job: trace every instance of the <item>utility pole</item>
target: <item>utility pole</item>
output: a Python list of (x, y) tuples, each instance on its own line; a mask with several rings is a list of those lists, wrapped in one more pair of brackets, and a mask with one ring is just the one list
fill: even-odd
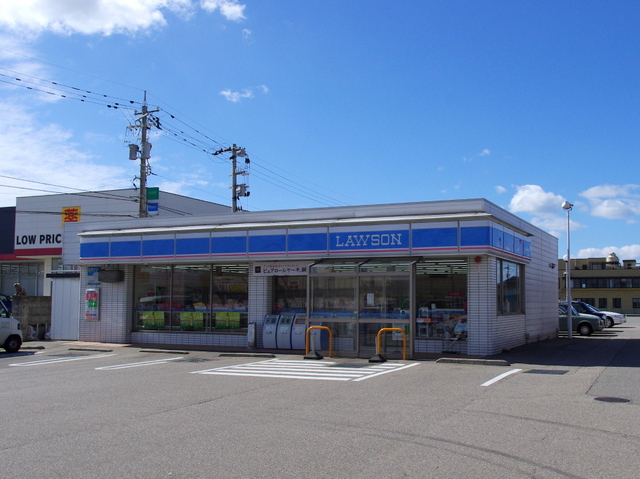
[[(151, 127), (149, 124), (149, 117), (151, 113), (159, 112), (158, 109), (150, 111), (148, 109), (146, 95), (146, 90), (144, 93), (144, 100), (141, 112), (135, 112), (137, 116), (136, 123), (140, 123), (141, 133), (141, 147), (135, 144), (129, 144), (130, 151), (129, 160), (136, 160), (139, 152), (140, 166), (140, 175), (138, 179), (140, 180), (139, 197), (139, 217), (148, 217), (147, 204), (147, 177), (150, 172), (150, 167), (148, 163), (152, 144), (148, 142), (147, 136), (147, 132)], [(156, 120), (156, 126), (159, 126), (159, 122)]]
[(247, 156), (245, 149), (234, 144), (231, 148), (221, 149), (213, 153), (215, 156), (226, 152), (231, 153), (232, 169), (232, 212), (236, 212), (242, 208), (238, 208), (237, 201), (240, 197), (246, 197), (250, 196), (250, 192), (248, 190), (248, 186), (244, 183), (238, 185), (237, 178), (238, 175), (244, 175), (249, 174), (244, 170), (237, 170), (237, 157), (245, 157), (245, 164), (250, 164), (250, 160)]

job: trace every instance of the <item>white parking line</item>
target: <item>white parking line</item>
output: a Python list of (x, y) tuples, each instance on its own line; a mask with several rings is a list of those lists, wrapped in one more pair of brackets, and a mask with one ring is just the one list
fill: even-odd
[(20, 363), (9, 364), (9, 366), (37, 366), (50, 364), (54, 364), (64, 362), (92, 359), (103, 358), (111, 356), (115, 356), (117, 354), (102, 354), (86, 356), (74, 357), (53, 358), (49, 359), (45, 359)]
[(174, 360), (183, 359), (183, 357), (174, 357), (172, 358), (165, 358), (157, 360), (150, 361), (146, 361), (134, 363), (124, 364), (109, 366), (94, 368), (97, 370), (113, 370), (129, 368), (137, 367), (154, 365), (163, 364), (169, 361)]
[(489, 386), (495, 383), (508, 376), (519, 372), (523, 370), (521, 369), (515, 369), (508, 371), (480, 385), (483, 386)]

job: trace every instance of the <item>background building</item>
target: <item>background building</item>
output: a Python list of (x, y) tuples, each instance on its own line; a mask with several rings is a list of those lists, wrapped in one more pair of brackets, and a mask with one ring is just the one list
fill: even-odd
[[(21, 197), (17, 198), (15, 207), (0, 208), (0, 294), (11, 296), (14, 292), (14, 283), (21, 283), (29, 296), (52, 296), (52, 318), (66, 318), (66, 326), (60, 331), (52, 331), (52, 339), (77, 339), (79, 280), (79, 266), (62, 263), (63, 232), (66, 225), (74, 224), (97, 223), (114, 220), (131, 221), (139, 217), (139, 189), (128, 189)], [(155, 218), (178, 217), (231, 213), (231, 208), (221, 205), (161, 191), (157, 188), (148, 188), (148, 215)], [(51, 321), (55, 325), (61, 325), (60, 321)]]
[[(572, 299), (586, 302), (602, 309), (628, 314), (640, 314), (640, 269), (635, 260), (625, 260), (621, 262), (616, 253), (611, 253), (605, 258), (571, 259), (571, 291)], [(558, 259), (559, 287), (559, 299), (566, 300), (566, 261)]]

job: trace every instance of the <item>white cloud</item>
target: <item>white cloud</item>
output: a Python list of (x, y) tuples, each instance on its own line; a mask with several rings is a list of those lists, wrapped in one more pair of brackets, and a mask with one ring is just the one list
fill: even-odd
[(636, 259), (640, 258), (640, 244), (637, 244), (620, 247), (610, 246), (603, 248), (590, 248), (582, 249), (577, 253), (577, 257), (582, 258), (598, 258), (605, 257), (611, 253), (615, 253), (621, 260)]
[[(254, 96), (254, 91), (253, 87), (248, 89), (244, 89), (241, 91), (233, 91), (229, 89), (221, 91), (220, 94), (224, 96), (228, 101), (234, 102), (238, 102), (244, 99), (253, 98)], [(266, 94), (269, 92), (269, 88), (265, 85), (261, 85), (255, 88), (260, 91), (264, 94)]]
[[(70, 192), (68, 188), (59, 188), (33, 183), (38, 182), (87, 190), (109, 189), (113, 184), (124, 183), (130, 180), (123, 169), (98, 164), (93, 156), (80, 150), (73, 141), (73, 133), (55, 124), (42, 124), (23, 106), (5, 101), (0, 103), (0, 109), (3, 113), (0, 117), (0, 143), (2, 150), (0, 157), (0, 173), (5, 176), (0, 178), (0, 206), (15, 206), (15, 197), (46, 194), (50, 192)], [(29, 180), (25, 181), (14, 180), (6, 176)]]
[(495, 189), (496, 193), (501, 194), (502, 194), (508, 191), (507, 190), (505, 187), (498, 185), (494, 187), (496, 188)]
[(490, 150), (485, 148), (480, 153), (473, 155), (470, 157), (464, 157), (462, 158), (464, 162), (470, 162), (474, 160), (475, 158), (479, 157), (488, 156), (491, 154)]
[(202, 0), (201, 3), (202, 8), (209, 11), (214, 11), (219, 8), (221, 14), (229, 20), (238, 21), (245, 19), (244, 12), (246, 5), (239, 4), (234, 0)]
[(225, 96), (226, 99), (232, 102), (238, 102), (244, 99), (253, 97), (253, 91), (245, 89), (241, 92), (234, 92), (228, 89), (220, 92), (221, 95)]
[[(567, 223), (565, 217), (559, 216), (548, 216), (546, 217), (534, 217), (529, 221), (534, 225), (541, 229), (558, 238), (559, 238), (566, 234)], [(582, 225), (571, 220), (570, 225), (572, 231), (582, 228)]]
[(595, 199), (624, 197), (639, 196), (633, 194), (634, 191), (640, 189), (640, 185), (631, 184), (625, 185), (611, 185), (607, 184), (590, 188), (579, 194), (588, 199)]
[(561, 212), (561, 205), (564, 200), (561, 196), (545, 191), (539, 185), (524, 185), (522, 186), (517, 186), (517, 192), (511, 200), (509, 206), (509, 210), (514, 213), (520, 213), (524, 212), (536, 215), (555, 215)]
[(580, 196), (589, 199), (590, 213), (594, 216), (609, 219), (621, 219), (625, 220), (629, 223), (635, 223), (640, 215), (640, 185), (631, 184), (623, 185), (614, 185), (606, 184), (590, 188), (579, 194)]
[[(527, 213), (533, 216), (530, 222), (536, 226), (544, 230), (557, 237), (559, 237), (566, 233), (567, 224), (566, 221), (566, 216), (561, 206), (564, 200), (562, 196), (549, 192), (544, 191), (539, 185), (524, 185), (516, 187), (517, 191), (511, 200), (509, 206), (509, 210), (514, 213)], [(584, 228), (582, 224), (570, 219), (570, 227), (571, 231)]]
[(591, 213), (594, 216), (610, 219), (626, 219), (630, 224), (637, 221), (633, 218), (640, 215), (640, 201), (636, 200), (622, 199), (607, 199), (609, 200), (600, 201), (593, 205)]
[[(191, 0), (3, 0), (0, 4), (0, 25), (6, 27), (15, 33), (25, 36), (37, 34), (47, 31), (59, 34), (95, 34), (110, 35), (116, 33), (132, 34), (141, 31), (166, 26), (165, 12), (171, 12), (183, 16), (189, 16), (195, 9)], [(212, 12), (218, 9), (223, 16), (229, 20), (238, 21), (245, 18), (243, 12), (245, 7), (234, 0), (203, 0), (200, 5), (204, 10)]]

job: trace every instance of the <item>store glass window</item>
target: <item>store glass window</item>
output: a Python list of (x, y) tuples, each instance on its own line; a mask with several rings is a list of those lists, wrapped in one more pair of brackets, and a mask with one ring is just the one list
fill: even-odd
[(604, 309), (608, 307), (607, 302), (607, 298), (598, 298), (598, 308), (603, 309)]
[(523, 283), (522, 272), (523, 270), (522, 265), (504, 260), (498, 259), (496, 264), (497, 266), (496, 277), (497, 309), (498, 314), (515, 314), (524, 312), (523, 306), (524, 304), (522, 287)]
[(276, 276), (274, 279), (274, 301), (273, 314), (284, 313), (306, 314), (307, 292), (307, 276)]
[(134, 272), (134, 329), (139, 331), (143, 330), (166, 331), (192, 331), (235, 330), (247, 327), (247, 301), (248, 267), (243, 265), (155, 265), (153, 266), (136, 266)]
[(15, 290), (13, 285), (19, 282), (26, 291), (28, 295), (33, 296), (43, 295), (44, 275), (44, 262), (33, 262), (31, 263), (5, 263), (0, 265), (0, 292), (9, 295), (13, 294)]
[(135, 307), (134, 324), (135, 329), (142, 330), (161, 330), (170, 329), (170, 325), (171, 299), (170, 295), (171, 287), (171, 268), (168, 266), (136, 266), (134, 276), (134, 303)]
[(228, 330), (235, 330), (247, 327), (248, 274), (248, 265), (242, 265), (226, 264), (224, 265), (213, 265), (212, 280), (212, 298), (211, 302), (212, 322), (212, 326), (217, 330), (225, 329)]
[(361, 318), (365, 317), (370, 318), (409, 318), (410, 301), (409, 280), (409, 275), (399, 276), (377, 276), (361, 275), (359, 279), (359, 314)]
[(203, 331), (207, 323), (208, 316), (206, 316), (207, 306), (210, 302), (211, 265), (187, 265), (185, 266), (174, 266), (173, 271), (173, 276), (171, 288), (172, 330)]
[(311, 278), (311, 289), (312, 293), (310, 313), (312, 318), (341, 317), (355, 317), (356, 311), (356, 275), (352, 276), (320, 276)]
[(621, 298), (613, 298), (613, 308), (617, 309), (621, 309), (622, 305), (621, 304)]
[(75, 271), (80, 272), (80, 265), (64, 265), (61, 258), (53, 258), (52, 260), (51, 267), (52, 271)]
[(438, 259), (440, 260), (422, 261), (416, 264), (416, 299), (417, 307), (416, 338), (466, 338), (467, 326), (467, 261), (460, 259)]

